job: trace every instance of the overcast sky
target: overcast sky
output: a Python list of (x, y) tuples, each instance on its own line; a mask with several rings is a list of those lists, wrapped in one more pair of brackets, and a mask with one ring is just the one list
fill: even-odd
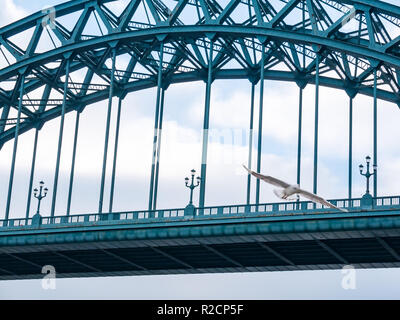
[[(204, 275), (127, 277), (123, 278), (58, 280), (55, 292), (42, 290), (39, 280), (6, 282), (0, 282), (0, 298), (83, 298), (156, 299), (171, 298), (182, 299), (223, 298), (253, 299), (260, 298), (397, 298), (399, 293), (400, 275), (398, 270), (357, 270), (357, 290), (345, 290), (341, 288), (342, 271), (316, 271)], [(203, 116), (205, 86), (203, 82), (170, 86), (166, 94), (158, 205), (165, 208), (184, 207), (189, 197), (182, 181), (192, 168), (200, 169), (201, 147), (201, 132)], [(116, 211), (145, 209), (147, 204), (154, 119), (155, 89), (150, 89), (128, 95), (123, 104), (120, 147), (117, 172), (115, 206)], [(266, 81), (262, 170), (291, 182), (296, 180), (297, 127), (298, 89), (295, 84)], [(346, 198), (347, 192), (348, 96), (343, 92), (321, 87), (320, 113), (319, 193), (328, 198)], [(72, 209), (74, 213), (96, 212), (97, 208), (107, 102), (102, 102), (86, 108), (82, 116)], [(246, 175), (239, 166), (247, 161), (247, 140), (212, 141), (209, 150), (209, 163), (206, 200), (208, 205), (219, 205), (245, 202), (246, 190)], [(211, 128), (223, 132), (247, 133), (249, 120), (250, 88), (248, 81), (216, 81), (212, 88)], [(400, 156), (397, 139), (400, 135), (400, 111), (396, 105), (379, 101), (379, 195), (399, 194)], [(354, 197), (362, 196), (365, 181), (357, 173), (358, 164), (364, 161), (365, 156), (372, 153), (372, 98), (357, 96), (354, 102)], [(20, 137), (11, 217), (24, 217), (32, 149), (33, 133), (29, 132)], [(44, 180), (51, 190), (55, 161), (59, 119), (46, 124), (40, 133), (35, 183)], [(309, 85), (304, 92), (304, 118), (302, 172), (302, 187), (312, 189), (314, 87)], [(65, 213), (75, 115), (71, 113), (66, 116), (65, 138), (58, 193), (57, 214)], [(63, 1), (43, 1), (1, 0), (0, 24), (4, 25), (43, 8)], [(11, 157), (12, 143), (8, 142), (0, 152), (0, 212), (5, 212), (5, 201)], [(261, 201), (276, 201), (269, 186), (262, 185)], [(46, 216), (50, 211), (51, 199), (43, 202), (42, 212)], [(114, 101), (113, 124), (116, 116), (116, 99)], [(76, 82), (81, 75), (75, 74), (73, 78)], [(123, 57), (117, 62), (124, 64)]]

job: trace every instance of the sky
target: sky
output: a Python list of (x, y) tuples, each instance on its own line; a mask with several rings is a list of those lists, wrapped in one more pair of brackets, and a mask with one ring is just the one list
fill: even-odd
[[(373, 270), (357, 270), (357, 287), (353, 290), (344, 290), (341, 285), (343, 275), (341, 270), (324, 271), (274, 272), (231, 274), (129, 277), (88, 279), (59, 279), (56, 290), (43, 290), (40, 280), (0, 282), (0, 299), (32, 298), (37, 299), (292, 299), (344, 299), (397, 298), (400, 290), (400, 272), (396, 269), (377, 269)], [(250, 86), (247, 81), (215, 81), (212, 89), (211, 108), (211, 129), (218, 135), (223, 135), (225, 140), (212, 140), (210, 144), (206, 200), (208, 205), (220, 205), (246, 202), (246, 176), (240, 165), (247, 162), (248, 142), (245, 138), (249, 121)], [(166, 93), (158, 204), (160, 208), (178, 208), (186, 206), (189, 195), (182, 181), (192, 168), (199, 169), (201, 154), (201, 132), (203, 116), (205, 85), (202, 81), (171, 86)], [(116, 180), (115, 211), (146, 209), (147, 204), (154, 119), (155, 89), (149, 89), (127, 95), (123, 103), (118, 164)], [(263, 140), (263, 171), (295, 183), (296, 176), (298, 87), (291, 83), (266, 81), (264, 101), (265, 108)], [(345, 93), (334, 89), (320, 88), (320, 103), (319, 193), (328, 198), (345, 198), (347, 194), (348, 97)], [(73, 213), (95, 212), (97, 208), (107, 102), (102, 102), (87, 107), (82, 115), (72, 208)], [(395, 137), (400, 137), (400, 111), (396, 105), (379, 101), (378, 123), (379, 131), (379, 195), (400, 194), (400, 175), (400, 154)], [(372, 98), (357, 95), (354, 101), (354, 197), (362, 196), (365, 180), (359, 176), (357, 167), (372, 150)], [(33, 132), (20, 136), (13, 200), (11, 208), (12, 217), (24, 217), (33, 140)], [(46, 124), (40, 132), (35, 183), (44, 180), (51, 190), (55, 163), (59, 118)], [(309, 84), (304, 91), (304, 122), (302, 160), (302, 187), (312, 189), (314, 87)], [(56, 212), (60, 214), (65, 213), (75, 113), (66, 115), (65, 131)], [(3, 9), (0, 13), (0, 24), (5, 25), (43, 8), (63, 1), (44, 1), (0, 0)], [(5, 211), (4, 195), (8, 186), (8, 176), (11, 160), (12, 143), (8, 142), (0, 152), (0, 214)], [(261, 202), (276, 201), (269, 186), (265, 184), (261, 189)], [(51, 198), (42, 203), (43, 216), (50, 211)], [(115, 132), (116, 102), (114, 98), (111, 132)], [(110, 187), (109, 166), (106, 190)], [(73, 74), (75, 81), (81, 75)], [(255, 102), (258, 102), (258, 85)], [(121, 57), (117, 63), (125, 63)]]

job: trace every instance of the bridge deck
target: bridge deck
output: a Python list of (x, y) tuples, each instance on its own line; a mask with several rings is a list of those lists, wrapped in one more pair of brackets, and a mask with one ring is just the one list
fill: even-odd
[(58, 277), (86, 277), (131, 275), (236, 272), (292, 270), (336, 269), (348, 264), (361, 268), (400, 267), (400, 197), (375, 198), (372, 206), (365, 206), (360, 199), (335, 201), (350, 210), (348, 214), (323, 208), (314, 208), (308, 202), (243, 206), (233, 206), (197, 209), (194, 217), (183, 209), (89, 215), (35, 219), (18, 219), (0, 222), (0, 279), (42, 278), (41, 269), (46, 265), (55, 266)]

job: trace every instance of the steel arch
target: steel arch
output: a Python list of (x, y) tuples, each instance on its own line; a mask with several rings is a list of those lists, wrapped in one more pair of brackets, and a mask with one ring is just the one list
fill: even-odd
[[(75, 0), (54, 7), (54, 20), (49, 18), (49, 11), (44, 10), (0, 29), (0, 41), (3, 57), (11, 64), (0, 69), (0, 83), (7, 83), (7, 90), (3, 86), (0, 90), (1, 120), (0, 125), (0, 146), (15, 136), (15, 122), (9, 120), (10, 109), (17, 109), (21, 74), (26, 75), (25, 95), (41, 88), (45, 88), (42, 98), (32, 101), (25, 97), (21, 111), (24, 117), (19, 134), (42, 125), (47, 121), (61, 115), (62, 100), (51, 99), (53, 92), (60, 92), (64, 86), (65, 66), (67, 60), (71, 59), (71, 72), (86, 69), (85, 82), (80, 84), (81, 90), (74, 93), (71, 87), (78, 84), (69, 84), (70, 89), (67, 96), (67, 112), (107, 98), (111, 70), (104, 62), (110, 57), (111, 45), (116, 47), (117, 55), (130, 54), (131, 60), (127, 69), (118, 71), (122, 77), (116, 79), (115, 95), (124, 95), (129, 92), (157, 85), (157, 70), (159, 62), (155, 57), (159, 50), (158, 42), (163, 41), (166, 45), (165, 52), (173, 56), (163, 66), (164, 83), (205, 80), (207, 76), (206, 51), (212, 39), (217, 54), (213, 64), (213, 79), (247, 78), (254, 82), (260, 77), (260, 52), (262, 43), (266, 44), (265, 78), (271, 79), (294, 81), (302, 85), (314, 82), (316, 55), (320, 56), (320, 71), (329, 75), (321, 78), (320, 85), (343, 89), (351, 95), (357, 93), (373, 95), (372, 73), (378, 68), (377, 98), (400, 104), (400, 13), (399, 7), (385, 3), (368, 0), (304, 0), (248, 1), (230, 0), (224, 8), (216, 1), (180, 0), (171, 8), (159, 0), (131, 0), (119, 16), (107, 7), (116, 0), (91, 1), (87, 0)], [(17, 45), (13, 39), (32, 29), (32, 37), (25, 49)], [(79, 12), (79, 18), (70, 31), (60, 22), (62, 18)], [(38, 52), (38, 44), (47, 33), (56, 48)], [(93, 15), (101, 32), (97, 35), (86, 35), (84, 30), (93, 28), (90, 19)], [(249, 10), (248, 17), (237, 23), (235, 12), (240, 6)], [(147, 22), (138, 13), (141, 5), (150, 12)], [(198, 16), (189, 16), (185, 11), (190, 7), (197, 8)], [(149, 71), (142, 74), (134, 72), (137, 64)], [(105, 81), (100, 84), (92, 83), (94, 73)], [(349, 26), (358, 23), (358, 29), (354, 30)], [(346, 33), (342, 30), (346, 27), (351, 28)], [(303, 19), (297, 17), (304, 11)], [(182, 23), (189, 19), (192, 23)]]

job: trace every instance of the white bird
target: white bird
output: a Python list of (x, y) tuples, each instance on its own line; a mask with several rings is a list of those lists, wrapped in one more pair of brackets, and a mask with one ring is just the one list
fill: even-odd
[(315, 203), (318, 203), (331, 208), (339, 210), (345, 212), (349, 212), (345, 209), (339, 208), (321, 197), (310, 192), (303, 190), (297, 185), (291, 185), (283, 181), (276, 178), (270, 176), (266, 176), (255, 172), (249, 169), (244, 165), (243, 166), (249, 173), (255, 177), (275, 186), (282, 188), (283, 189), (273, 189), (275, 195), (282, 199), (287, 200), (295, 200), (292, 198), (287, 198), (295, 194), (301, 195)]

